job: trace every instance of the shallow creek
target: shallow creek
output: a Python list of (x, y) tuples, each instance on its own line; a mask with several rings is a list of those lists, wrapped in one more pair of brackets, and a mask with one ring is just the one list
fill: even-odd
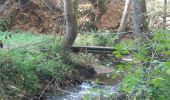
[[(108, 77), (108, 74), (104, 73), (100, 74), (98, 74), (92, 78), (86, 80), (80, 85), (67, 87), (63, 90), (56, 90), (55, 93), (51, 94), (47, 96), (47, 100), (114, 100), (112, 99), (114, 94), (117, 94), (117, 88), (115, 84), (119, 83), (118, 82), (114, 82), (111, 78)], [(98, 82), (98, 84), (93, 81), (97, 80)]]

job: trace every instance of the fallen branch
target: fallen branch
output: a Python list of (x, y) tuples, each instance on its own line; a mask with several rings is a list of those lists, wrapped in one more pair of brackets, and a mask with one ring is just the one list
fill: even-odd
[(45, 88), (40, 95), (38, 99), (39, 100), (41, 100), (42, 95), (43, 95), (49, 86), (54, 80), (55, 78), (56, 80), (56, 75), (46, 86)]
[(57, 86), (57, 90), (58, 90), (65, 93), (73, 94), (77, 94), (79, 93), (75, 93), (64, 90), (60, 88), (56, 82), (55, 80), (55, 85)]

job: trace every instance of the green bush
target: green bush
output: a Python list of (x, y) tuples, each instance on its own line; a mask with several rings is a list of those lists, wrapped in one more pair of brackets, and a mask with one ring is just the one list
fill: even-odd
[(0, 31), (4, 31), (3, 32), (7, 30), (8, 28), (8, 22), (4, 20), (0, 20)]
[[(128, 67), (128, 72), (126, 72), (126, 74), (125, 78), (121, 84), (120, 87), (121, 92), (128, 94), (131, 99), (138, 100), (167, 100), (169, 99), (170, 91), (170, 61), (170, 34), (165, 31), (161, 30), (157, 30), (149, 35), (148, 40), (143, 41), (140, 49), (139, 53), (133, 52), (130, 53), (134, 60), (128, 64), (132, 67)], [(122, 53), (127, 53), (127, 51), (122, 51), (123, 49), (122, 47), (121, 50), (116, 51), (112, 54), (116, 55), (120, 54), (119, 58)], [(120, 67), (126, 68), (127, 64), (122, 64), (122, 66)], [(118, 44), (116, 47), (120, 47)]]

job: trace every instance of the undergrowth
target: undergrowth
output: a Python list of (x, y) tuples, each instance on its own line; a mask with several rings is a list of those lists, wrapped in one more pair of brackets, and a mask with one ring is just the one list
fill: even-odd
[(74, 44), (76, 45), (91, 46), (112, 46), (113, 44), (114, 35), (111, 33), (107, 34), (100, 32), (102, 33), (98, 33), (84, 34), (78, 34), (77, 38), (76, 39)]
[(169, 100), (170, 90), (170, 58), (170, 34), (167, 32), (162, 30), (158, 30), (154, 32), (149, 34), (149, 37), (145, 36), (144, 41), (141, 42), (141, 46), (139, 51), (137, 52), (131, 51), (123, 46), (119, 44), (114, 46), (114, 48), (118, 51), (114, 51), (113, 53), (116, 57), (120, 58), (123, 54), (127, 54), (132, 57), (133, 61), (128, 63), (122, 63), (118, 65), (118, 69), (120, 72), (124, 71), (124, 77), (125, 77), (120, 86), (120, 91), (128, 96), (129, 99), (136, 100)]
[(11, 46), (7, 49), (5, 48), (0, 50), (0, 99), (3, 100), (21, 99), (26, 98), (26, 99), (31, 98), (36, 95), (39, 91), (42, 91), (42, 84), (45, 82), (49, 82), (54, 76), (59, 81), (63, 79), (67, 74), (69, 71), (69, 66), (64, 64), (61, 58), (60, 52), (61, 46), (59, 45), (61, 45), (58, 38), (52, 38), (52, 36), (48, 36), (42, 35), (43, 36), (30, 34), (26, 33), (28, 34), (13, 34), (11, 39), (6, 40), (4, 34), (3, 36), (2, 34), (0, 38), (4, 41), (4, 46), (9, 45), (7, 46)]

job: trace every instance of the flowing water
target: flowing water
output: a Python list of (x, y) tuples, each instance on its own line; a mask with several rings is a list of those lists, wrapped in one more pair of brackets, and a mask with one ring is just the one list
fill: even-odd
[[(115, 94), (119, 94), (117, 93), (117, 89), (116, 87), (113, 83), (113, 80), (110, 78), (109, 78), (107, 74), (103, 74), (101, 75), (97, 75), (94, 77), (85, 81), (80, 85), (68, 87), (63, 90), (56, 91), (55, 94), (52, 94), (47, 97), (47, 100), (114, 100), (112, 99)], [(97, 79), (99, 83), (98, 84), (94, 82), (91, 82)], [(107, 82), (105, 83), (102, 82)]]

